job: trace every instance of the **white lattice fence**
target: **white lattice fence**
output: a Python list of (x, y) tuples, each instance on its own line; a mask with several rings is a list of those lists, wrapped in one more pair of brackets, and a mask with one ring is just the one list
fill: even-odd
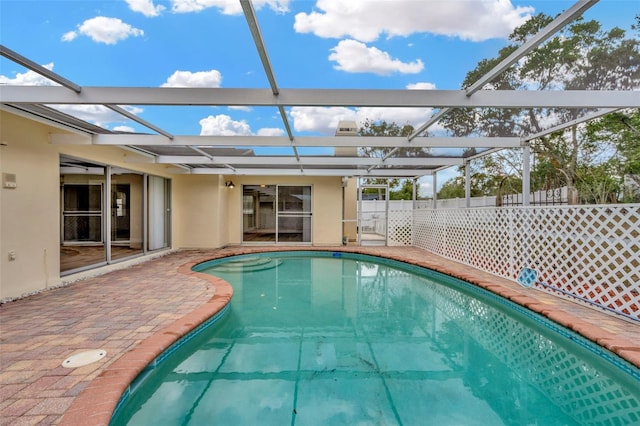
[(538, 274), (537, 288), (579, 299), (628, 316), (640, 321), (640, 204), (627, 205), (490, 208), (446, 210), (419, 209), (414, 212), (413, 237), (414, 245), (515, 281), (522, 268), (533, 268)]
[(412, 246), (412, 234), (413, 210), (399, 210), (397, 211), (388, 211), (388, 221), (387, 228), (388, 232), (387, 237), (387, 245), (392, 246)]

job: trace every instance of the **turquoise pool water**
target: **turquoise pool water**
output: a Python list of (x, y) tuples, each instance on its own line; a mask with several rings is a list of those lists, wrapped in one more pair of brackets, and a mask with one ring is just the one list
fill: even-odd
[(225, 278), (234, 288), (234, 296), (227, 311), (173, 347), (136, 380), (111, 421), (115, 425), (397, 425), (565, 425), (584, 424), (611, 425), (640, 424), (640, 370), (600, 348), (530, 312), (461, 281), (426, 270), (378, 258), (336, 253), (309, 253), (292, 252), (245, 256), (208, 262), (193, 268)]

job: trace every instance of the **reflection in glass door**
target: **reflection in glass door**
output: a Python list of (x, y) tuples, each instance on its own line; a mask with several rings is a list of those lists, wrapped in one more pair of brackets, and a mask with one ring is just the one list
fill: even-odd
[(296, 242), (311, 243), (311, 221), (312, 217), (311, 204), (311, 186), (278, 186), (277, 208), (278, 226), (277, 241), (290, 243)]
[(148, 176), (147, 205), (148, 205), (147, 224), (148, 239), (146, 248), (150, 251), (166, 248), (170, 246), (170, 183), (168, 179), (156, 176)]
[(143, 185), (143, 175), (123, 169), (111, 167), (111, 194), (110, 201), (111, 205), (110, 230), (110, 248), (111, 260), (120, 259), (143, 253), (143, 196), (144, 192)]
[(243, 242), (276, 242), (276, 222), (275, 218), (276, 198), (276, 187), (273, 185), (243, 185)]
[(243, 185), (243, 242), (305, 243), (311, 243), (311, 186), (247, 185)]
[(106, 238), (104, 231), (105, 170), (104, 166), (65, 157), (61, 157), (60, 161), (61, 203), (61, 228), (60, 269), (61, 273), (85, 268), (90, 265), (103, 264), (107, 260), (104, 242)]

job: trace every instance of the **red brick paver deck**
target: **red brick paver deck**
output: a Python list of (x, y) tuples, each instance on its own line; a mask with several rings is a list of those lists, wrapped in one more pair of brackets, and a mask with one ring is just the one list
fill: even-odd
[[(127, 268), (77, 282), (68, 286), (0, 305), (0, 425), (62, 424), (106, 425), (120, 396), (132, 379), (154, 358), (172, 343), (223, 307), (231, 297), (232, 291), (227, 283), (217, 278), (191, 272), (190, 267), (199, 261), (211, 258), (258, 251), (291, 249), (282, 247), (234, 247), (217, 250), (185, 250)], [(350, 251), (387, 257), (435, 269), (477, 284), (542, 314), (584, 335), (640, 367), (640, 325), (571, 303), (536, 290), (523, 288), (512, 282), (430, 254), (417, 248), (397, 247), (350, 247), (316, 248), (303, 247), (297, 249), (314, 250)], [(105, 349), (108, 355), (98, 362), (71, 370), (61, 366), (62, 361), (71, 355), (89, 349)]]

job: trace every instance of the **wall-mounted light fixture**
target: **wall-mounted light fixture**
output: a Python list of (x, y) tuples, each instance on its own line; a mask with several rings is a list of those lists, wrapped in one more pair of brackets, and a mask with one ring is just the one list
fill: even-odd
[(230, 180), (225, 182), (225, 186), (228, 188), (232, 188), (231, 189), (235, 187), (234, 183)]

